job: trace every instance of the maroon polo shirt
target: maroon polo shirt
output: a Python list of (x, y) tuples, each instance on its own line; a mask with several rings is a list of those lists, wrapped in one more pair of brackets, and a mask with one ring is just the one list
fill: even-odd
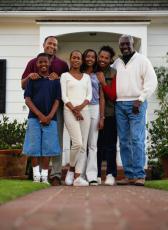
[[(62, 73), (70, 71), (69, 70), (67, 63), (64, 61), (55, 56), (52, 61), (49, 69), (49, 73), (50, 73), (54, 72), (58, 74), (58, 76), (61, 76)], [(22, 79), (26, 78), (30, 73), (36, 73), (38, 72), (37, 68), (36, 63), (37, 58), (33, 58), (35, 59), (30, 60), (27, 65), (25, 70), (22, 76)]]

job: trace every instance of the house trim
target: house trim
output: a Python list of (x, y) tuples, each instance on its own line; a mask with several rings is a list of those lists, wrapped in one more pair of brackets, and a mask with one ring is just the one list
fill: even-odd
[(45, 17), (43, 16), (52, 17), (69, 16), (76, 17), (94, 17), (96, 16), (101, 17), (109, 17), (107, 16), (114, 17), (118, 16), (116, 17), (127, 16), (125, 17), (134, 16), (138, 16), (145, 17), (152, 16), (157, 17), (168, 16), (168, 11), (166, 10), (164, 11), (0, 11), (0, 17), (5, 17), (3, 16), (10, 17), (16, 17), (14, 16), (21, 17), (25, 16), (28, 17), (36, 17), (40, 16)]
[(142, 21), (142, 22), (94, 22), (37, 22), (38, 25), (39, 23), (40, 29), (40, 46), (42, 50), (42, 48), (44, 39), (48, 36), (53, 34), (58, 37), (63, 35), (75, 33), (90, 32), (101, 32), (121, 34), (129, 34), (135, 37), (137, 37), (141, 39), (141, 43), (140, 52), (145, 55), (147, 56), (147, 27), (150, 23), (151, 22), (146, 22)]

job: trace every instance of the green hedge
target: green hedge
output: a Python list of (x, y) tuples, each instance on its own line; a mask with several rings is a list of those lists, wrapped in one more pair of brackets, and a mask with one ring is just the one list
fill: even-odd
[(160, 109), (155, 111), (155, 113), (157, 116), (156, 120), (152, 121), (151, 124), (151, 128), (149, 128), (150, 140), (150, 144), (151, 144), (148, 150), (148, 152), (149, 160), (165, 158), (168, 158), (168, 68), (164, 67), (155, 68), (155, 69), (158, 79), (158, 83), (157, 96), (159, 100)]
[(16, 119), (12, 121), (10, 121), (8, 117), (4, 115), (3, 115), (1, 120), (0, 121), (0, 149), (18, 149), (22, 148), (25, 134), (26, 128), (26, 121), (22, 123), (19, 123)]

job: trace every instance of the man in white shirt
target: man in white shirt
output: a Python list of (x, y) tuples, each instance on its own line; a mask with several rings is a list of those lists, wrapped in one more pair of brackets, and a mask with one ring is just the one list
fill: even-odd
[(122, 56), (116, 59), (116, 61), (111, 66), (117, 70), (117, 84), (116, 82), (117, 91), (116, 112), (117, 126), (120, 143), (120, 150), (121, 158), (125, 174), (125, 178), (116, 184), (122, 185), (126, 185), (133, 184), (143, 186), (145, 182), (145, 172), (144, 168), (145, 162), (145, 142), (146, 120), (146, 115), (147, 103), (146, 99), (154, 92), (157, 86), (157, 78), (154, 70), (149, 60), (144, 56), (135, 51), (133, 46), (134, 44), (133, 37), (126, 35), (122, 35), (119, 40), (119, 46)]

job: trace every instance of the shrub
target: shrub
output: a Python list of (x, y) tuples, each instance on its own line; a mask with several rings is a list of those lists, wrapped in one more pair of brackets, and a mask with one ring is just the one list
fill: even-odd
[(16, 119), (11, 122), (10, 122), (8, 117), (4, 115), (3, 115), (1, 120), (0, 121), (0, 149), (18, 149), (22, 148), (25, 134), (26, 128), (26, 123), (28, 122), (24, 121), (23, 123), (18, 123), (18, 121)]
[(148, 152), (149, 160), (156, 159), (168, 158), (168, 68), (164, 67), (155, 68), (155, 69), (158, 79), (158, 83), (157, 96), (159, 100), (160, 109), (155, 111), (155, 113), (157, 116), (156, 120), (152, 121), (151, 124), (151, 128), (149, 128), (150, 140), (150, 146), (148, 150)]

